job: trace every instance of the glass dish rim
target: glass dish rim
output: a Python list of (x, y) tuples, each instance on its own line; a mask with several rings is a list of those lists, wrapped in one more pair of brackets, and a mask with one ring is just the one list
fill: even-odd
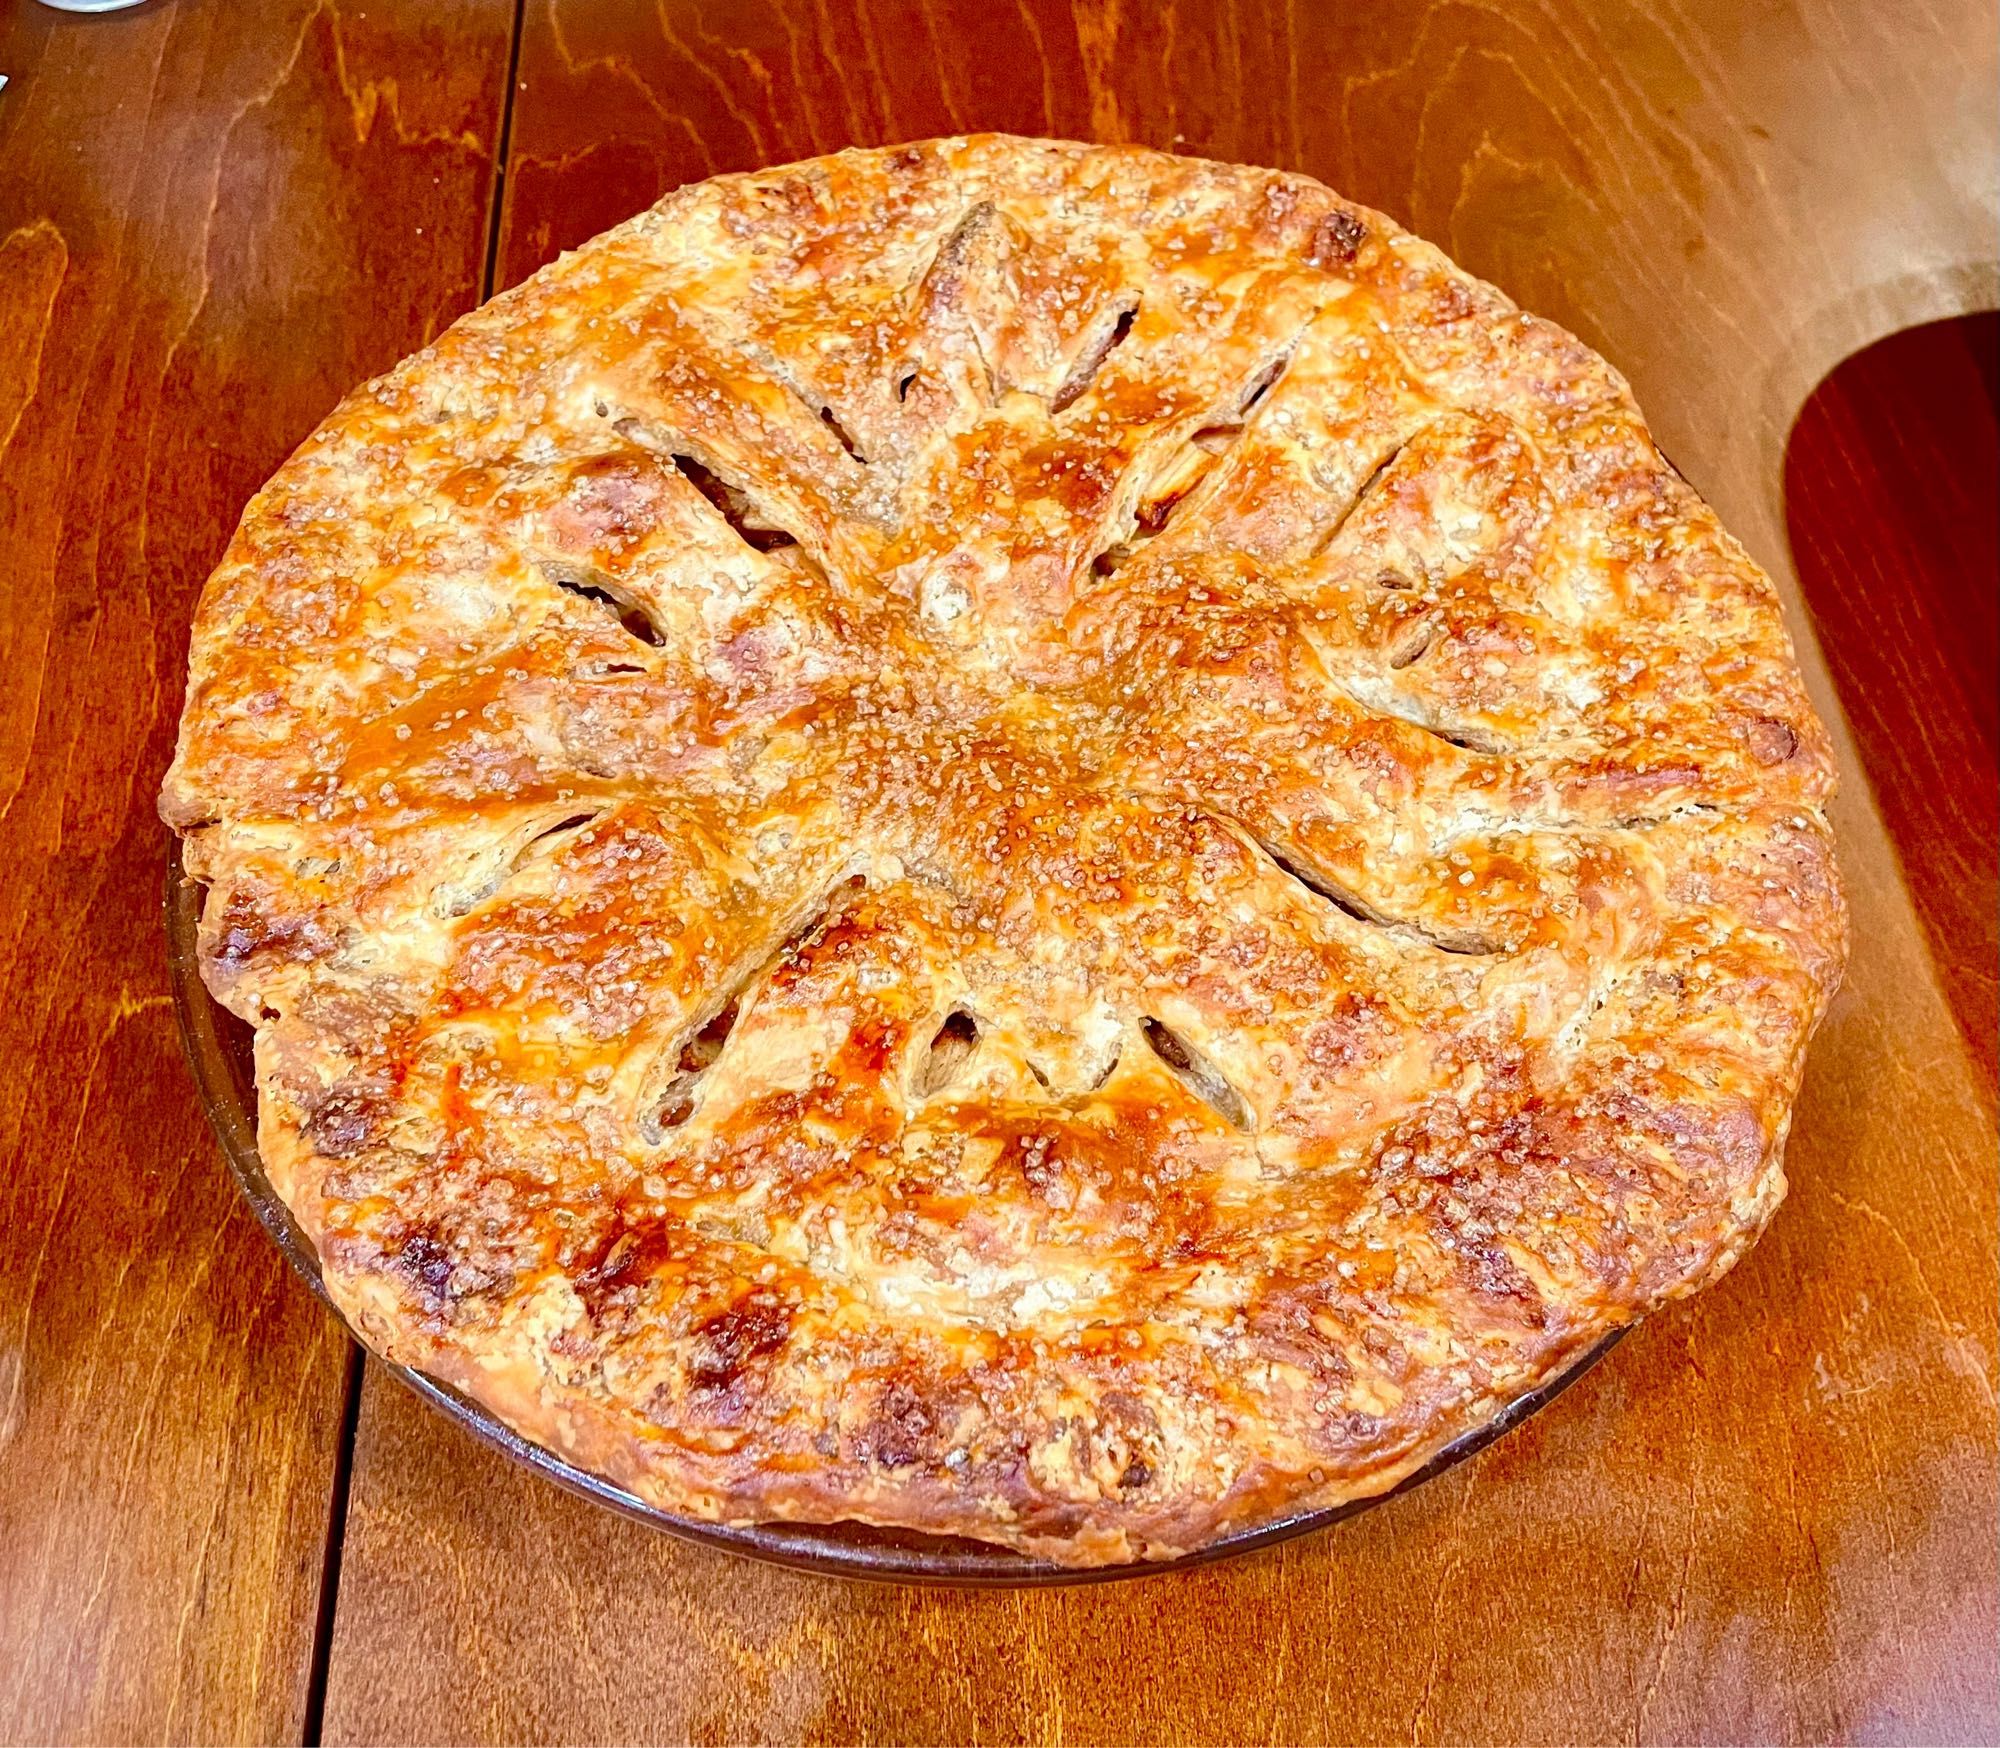
[(264, 1172), (256, 1141), (254, 1094), (246, 1101), (227, 1028), (241, 1025), (212, 998), (198, 973), (197, 938), (203, 886), (185, 872), (178, 835), (169, 834), (164, 905), (171, 993), (184, 1051), (206, 1113), (236, 1185), (263, 1229), (308, 1287), (373, 1362), (468, 1432), (569, 1492), (682, 1540), (819, 1576), (917, 1586), (1040, 1587), (1098, 1583), (1162, 1575), (1257, 1551), (1331, 1526), (1404, 1495), (1475, 1455), (1550, 1402), (1597, 1364), (1635, 1325), (1614, 1327), (1559, 1372), (1453, 1442), (1388, 1490), (1239, 1530), (1177, 1558), (1097, 1567), (1067, 1567), (976, 1540), (930, 1536), (850, 1522), (726, 1525), (691, 1519), (656, 1507), (525, 1437), (453, 1386), (381, 1356), (355, 1332), (326, 1291), (316, 1252)]

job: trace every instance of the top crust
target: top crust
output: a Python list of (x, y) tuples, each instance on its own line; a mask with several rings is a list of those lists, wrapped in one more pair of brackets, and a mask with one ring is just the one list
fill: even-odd
[(1386, 221), (1303, 178), (1143, 152), (987, 136), (842, 155), (684, 188), (489, 304), (336, 410), (253, 502), (201, 601), (178, 751), (161, 801), (207, 894), (202, 969), (214, 994), (256, 1027), (261, 1151), (367, 1340), (466, 1389), (525, 1432), (667, 1509), (714, 1520), (847, 1518), (971, 1535), (1078, 1565), (1169, 1556), (1278, 1515), (1384, 1489), (1618, 1326), (1726, 1270), (1782, 1198), (1781, 1151), (1806, 1041), (1840, 973), (1845, 919), (1823, 813), (1833, 772), (1766, 579), (1655, 449), (1622, 381), (1593, 354)]

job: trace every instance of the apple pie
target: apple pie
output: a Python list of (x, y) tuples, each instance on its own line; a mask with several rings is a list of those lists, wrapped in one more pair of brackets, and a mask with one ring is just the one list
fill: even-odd
[(161, 804), (206, 892), (201, 970), (214, 996), (255, 1027), (261, 1157), (366, 1342), (463, 1390), (530, 1438), (671, 1513), (725, 1523), (852, 1520), (978, 1538), (1077, 1566), (1172, 1557), (1235, 1531), (1388, 1488), (1622, 1326), (1728, 1270), (1772, 1215), (1804, 1048), (1842, 968), (1845, 918), (1825, 814), (1834, 763), (1795, 666), (1774, 587), (1653, 445), (1624, 381), (1592, 353), (1386, 220), (1303, 177), (1123, 149), (986, 136), (859, 152), (687, 186), (489, 303), (337, 409), (254, 499), (200, 602), (179, 744)]

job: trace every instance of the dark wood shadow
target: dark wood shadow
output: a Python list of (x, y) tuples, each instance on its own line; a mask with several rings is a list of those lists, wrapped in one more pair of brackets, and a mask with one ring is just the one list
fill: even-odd
[(1948, 998), (1991, 1099), (2000, 1065), (1997, 974), (2000, 970), (2000, 763), (1996, 763), (1996, 674), (2000, 672), (2000, 523), (1997, 519), (1996, 356), (2000, 356), (2000, 313), (1985, 312), (1904, 329), (1847, 358), (1814, 390), (1799, 414), (1786, 449), (1785, 500), (1789, 536), (1801, 587)]

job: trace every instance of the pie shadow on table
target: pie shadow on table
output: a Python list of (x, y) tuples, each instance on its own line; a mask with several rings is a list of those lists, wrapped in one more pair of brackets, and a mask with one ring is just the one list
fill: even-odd
[[(815, 1574), (908, 1584), (1006, 1586), (1068, 1585), (1156, 1575), (1247, 1553), (1331, 1526), (1418, 1487), (1485, 1448), (1583, 1376), (1630, 1330), (1612, 1330), (1560, 1374), (1511, 1403), (1495, 1418), (1439, 1451), (1430, 1461), (1387, 1492), (1305, 1512), (1231, 1535), (1180, 1559), (1093, 1568), (1068, 1568), (975, 1540), (853, 1523), (724, 1525), (702, 1522), (664, 1511), (525, 1438), (453, 1386), (374, 1354), (376, 1364), (472, 1434), (577, 1495), (685, 1540)], [(169, 849), (165, 902), (170, 977), (180, 1033), (202, 1102), (239, 1188), (264, 1229), (317, 1297), (339, 1318), (324, 1284), (316, 1252), (265, 1174), (257, 1148), (252, 1029), (213, 1000), (198, 975), (197, 934), (204, 888), (184, 871), (177, 838)]]

